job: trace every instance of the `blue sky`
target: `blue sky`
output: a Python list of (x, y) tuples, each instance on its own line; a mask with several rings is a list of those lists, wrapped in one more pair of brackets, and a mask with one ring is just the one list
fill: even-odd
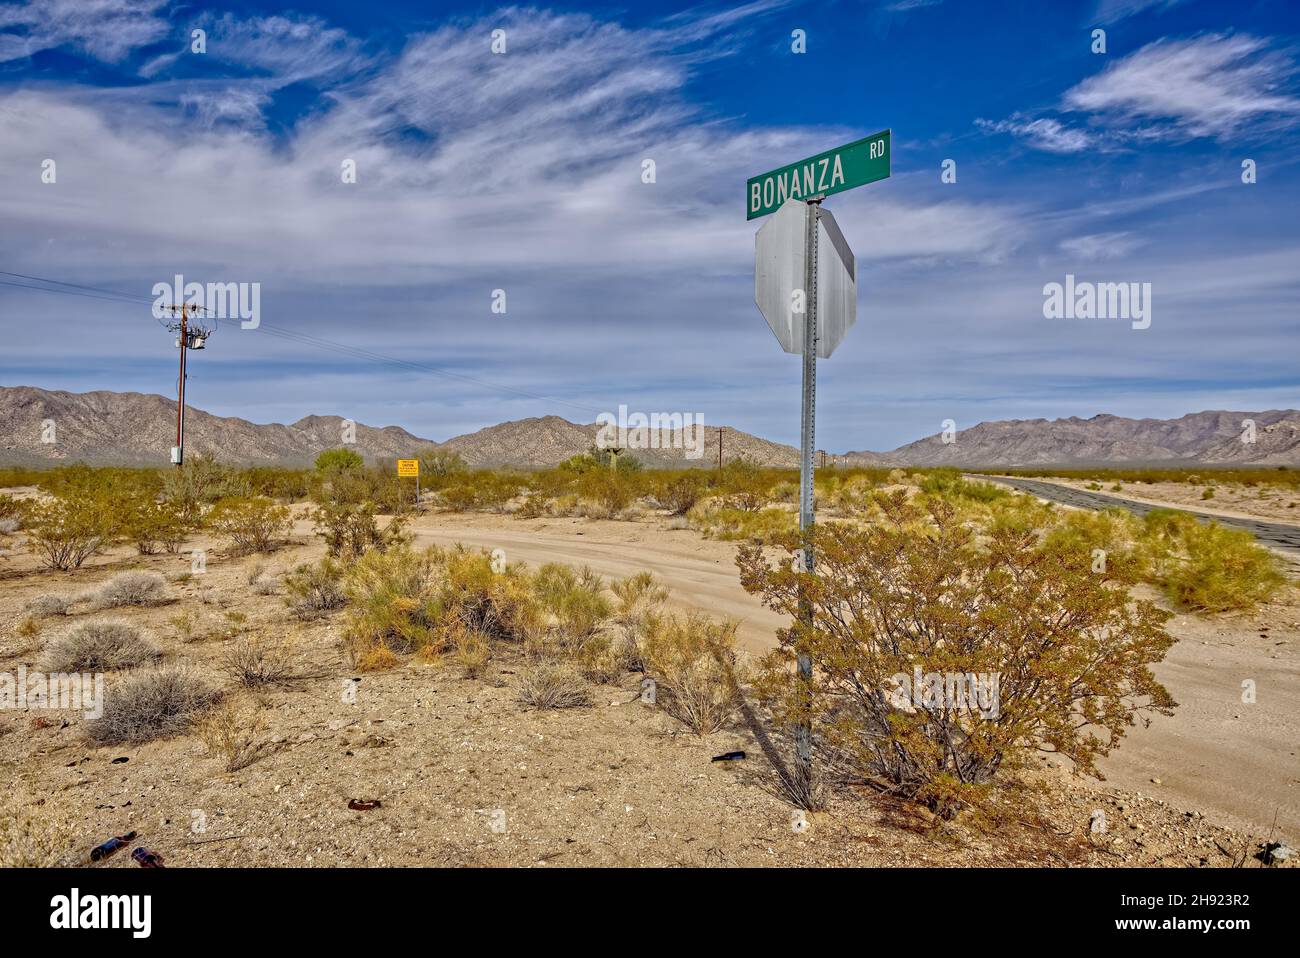
[[(818, 446), (832, 450), (889, 449), (955, 422), (1110, 413), (1163, 418), (1208, 408), (1300, 407), (1300, 163), (1300, 12), (1291, 0), (1016, 2), (941, 0), (693, 5), (683, 3), (494, 5), (372, 2), (182, 4), (148, 0), (45, 0), (0, 7), (0, 270), (121, 291), (145, 300), (176, 273), (201, 282), (260, 282), (264, 323), (418, 364), (395, 367), (226, 323), (191, 364), (191, 404), (262, 423), (330, 413), (440, 439), (504, 420), (551, 413), (590, 423), (600, 411), (685, 412), (788, 442), (798, 439), (799, 360), (782, 352), (753, 303), (753, 231), (742, 206), (745, 178), (887, 127), (893, 130), (893, 177), (827, 200), (859, 260), (859, 321), (833, 358), (819, 364)], [(0, 286), (0, 384), (175, 393), (175, 352), (147, 306)], [(1082, 281), (1152, 283), (1152, 324), (1044, 318), (1043, 287), (1070, 274)], [(205, 30), (206, 53), (190, 50), (191, 30)], [(1255, 161), (1258, 182), (1242, 183), (1242, 160)], [(956, 161), (956, 183), (940, 182), (944, 160)], [(357, 182), (341, 180), (343, 160), (356, 161)], [(44, 160), (56, 160), (56, 182), (41, 182)], [(655, 183), (641, 182), (643, 160), (655, 160)], [(491, 311), (495, 289), (506, 291), (506, 313)], [(506, 53), (490, 50), (496, 29), (505, 30)], [(806, 53), (791, 50), (794, 30), (805, 32)], [(1105, 30), (1106, 52), (1092, 52), (1096, 28)]]

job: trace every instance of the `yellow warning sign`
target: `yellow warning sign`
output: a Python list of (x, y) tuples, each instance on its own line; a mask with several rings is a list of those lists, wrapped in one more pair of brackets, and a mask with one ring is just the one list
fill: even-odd
[(397, 459), (397, 475), (400, 477), (411, 477), (418, 478), (419, 474), (419, 459)]

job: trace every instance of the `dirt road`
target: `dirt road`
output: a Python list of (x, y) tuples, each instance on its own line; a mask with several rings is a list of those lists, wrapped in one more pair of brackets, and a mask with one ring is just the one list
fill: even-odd
[[(1168, 627), (1180, 640), (1155, 672), (1180, 704), (1172, 718), (1156, 716), (1146, 728), (1139, 724), (1101, 767), (1108, 780), (1235, 826), (1276, 827), (1295, 840), (1300, 830), (1300, 606), (1272, 606), (1250, 619), (1178, 615)], [(775, 630), (786, 623), (741, 589), (733, 560), (736, 544), (703, 540), (690, 530), (671, 531), (646, 524), (568, 519), (517, 520), (504, 517), (431, 515), (418, 519), (412, 528), (421, 544), (462, 542), (505, 551), (507, 561), (584, 563), (604, 576), (623, 576), (647, 568), (669, 585), (677, 604), (741, 620), (739, 637), (743, 647), (758, 654), (773, 647)], [(1242, 681), (1255, 682), (1256, 702), (1242, 703)]]

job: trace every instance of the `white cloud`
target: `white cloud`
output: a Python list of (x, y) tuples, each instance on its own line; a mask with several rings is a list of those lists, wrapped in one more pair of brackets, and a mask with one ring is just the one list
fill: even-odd
[(166, 4), (166, 0), (31, 0), (24, 4), (7, 4), (0, 7), (0, 29), (22, 29), (24, 34), (0, 34), (0, 62), (23, 58), (44, 50), (67, 46), (109, 63), (120, 62), (135, 49), (158, 41), (167, 35), (170, 29), (166, 20), (156, 14)]
[(1108, 24), (1120, 21), (1152, 8), (1166, 9), (1176, 5), (1182, 0), (1099, 0), (1092, 19), (1094, 23)]
[(1069, 238), (1060, 242), (1060, 250), (1070, 256), (1081, 260), (1090, 261), (1117, 259), (1126, 257), (1145, 243), (1143, 239), (1128, 231), (1118, 231), (1092, 234)]
[(1032, 119), (1017, 115), (1005, 120), (996, 122), (978, 118), (975, 123), (979, 128), (992, 133), (1009, 133), (1027, 140), (1031, 146), (1050, 152), (1067, 154), (1085, 151), (1097, 141), (1086, 131), (1066, 126), (1056, 119), (1045, 117)]
[[(1283, 90), (1296, 68), (1278, 53), (1269, 52), (1267, 40), (1244, 35), (1211, 34), (1184, 40), (1161, 40), (1151, 43), (1070, 89), (1063, 98), (1067, 109), (1102, 115), (1110, 120), (1143, 124), (1146, 137), (1220, 137), (1232, 134), (1250, 122), (1267, 118), (1292, 123), (1300, 113), (1300, 100)], [(1152, 131), (1149, 123), (1164, 123)]]

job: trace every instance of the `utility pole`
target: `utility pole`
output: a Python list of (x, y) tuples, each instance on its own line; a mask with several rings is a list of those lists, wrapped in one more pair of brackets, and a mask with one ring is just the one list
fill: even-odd
[(178, 469), (183, 466), (184, 454), (185, 397), (187, 357), (188, 350), (193, 349), (200, 350), (206, 348), (206, 339), (210, 336), (211, 330), (201, 325), (189, 326), (190, 312), (199, 313), (205, 308), (192, 304), (182, 303), (166, 307), (175, 317), (179, 309), (179, 322), (169, 324), (167, 328), (177, 334), (176, 345), (180, 352), (178, 386), (178, 397), (176, 443), (172, 450), (171, 461)]
[(719, 441), (718, 448), (718, 469), (721, 470), (723, 465), (723, 436), (725, 431), (725, 427), (719, 427), (719, 433), (718, 437)]

